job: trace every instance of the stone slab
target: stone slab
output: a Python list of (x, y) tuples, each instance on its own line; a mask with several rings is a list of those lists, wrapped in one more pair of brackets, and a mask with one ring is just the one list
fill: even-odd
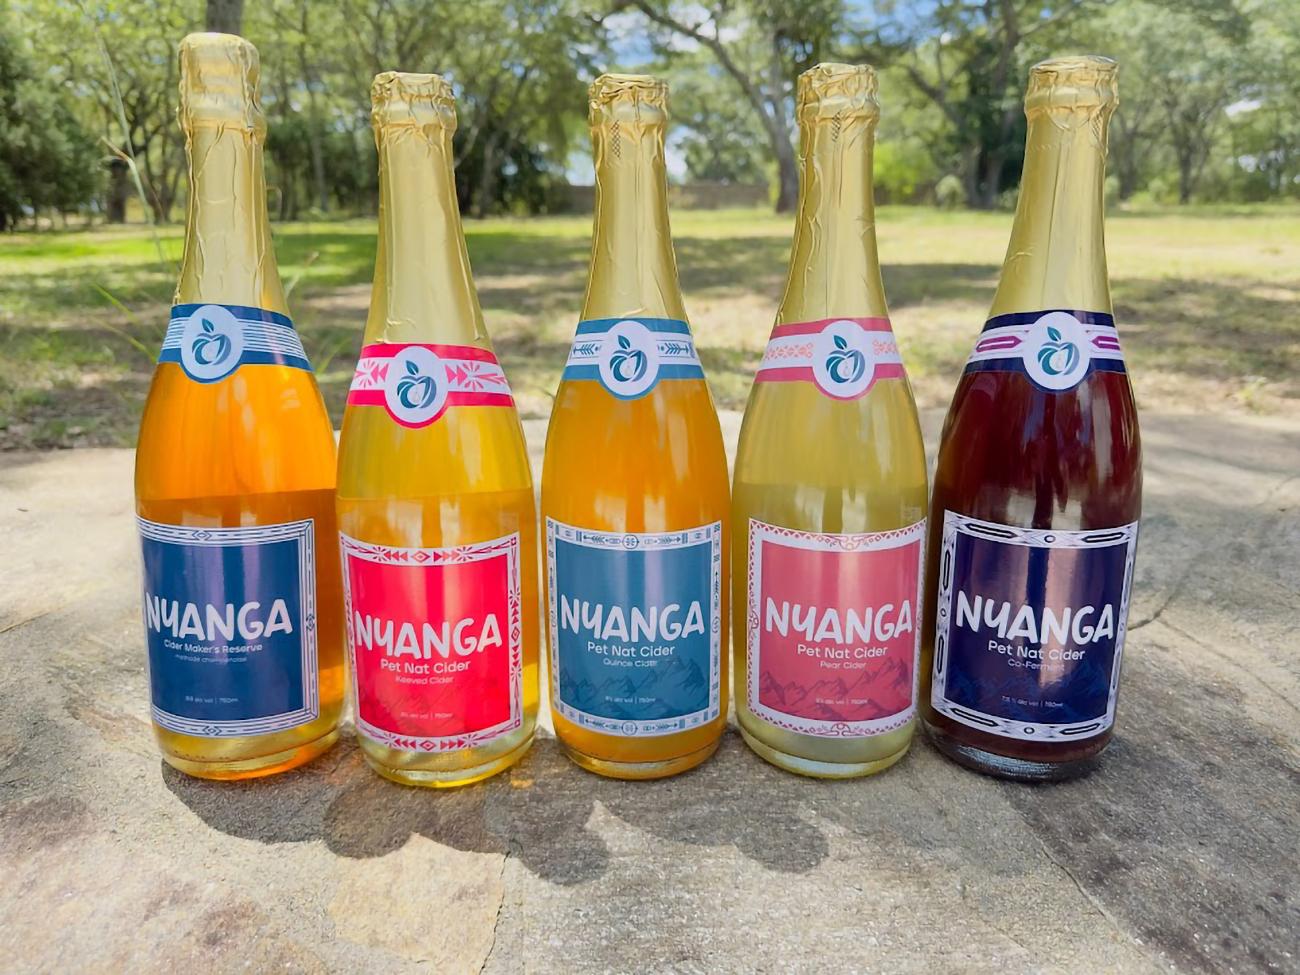
[[(608, 782), (569, 765), (547, 731), (528, 758), (508, 774), (464, 790), (433, 794), (385, 783), (363, 767), (350, 737), (308, 768), (254, 783), (212, 784), (176, 774), (157, 757), (147, 717), (128, 450), (0, 455), (0, 967), (7, 971), (724, 972), (1300, 972), (1300, 421), (1145, 414), (1146, 500), (1117, 738), (1102, 769), (1083, 781), (1046, 787), (1006, 784), (952, 767), (922, 741), (890, 772), (843, 784), (805, 780), (766, 766), (730, 732), (715, 759), (693, 772), (658, 784)], [(527, 424), (538, 473), (544, 425)], [(942, 417), (924, 417), (931, 444)], [(739, 416), (723, 415), (733, 444)]]

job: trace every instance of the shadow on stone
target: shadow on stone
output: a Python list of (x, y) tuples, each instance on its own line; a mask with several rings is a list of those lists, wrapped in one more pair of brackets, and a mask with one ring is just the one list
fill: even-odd
[(608, 815), (662, 840), (711, 848), (730, 845), (771, 870), (800, 873), (813, 869), (828, 855), (828, 844), (819, 829), (804, 820), (808, 783), (775, 770), (748, 752), (730, 730), (718, 752), (706, 765), (671, 779), (654, 782), (622, 782), (584, 772), (567, 759), (553, 738), (540, 736), (528, 756), (507, 773), (460, 789), (430, 791), (393, 785), (365, 768), (353, 739), (346, 739), (330, 753), (300, 769), (269, 778), (229, 783), (193, 779), (161, 763), (166, 788), (209, 826), (230, 835), (266, 843), (323, 841), (337, 855), (353, 858), (381, 857), (403, 847), (414, 834), (462, 851), (509, 854), (541, 878), (560, 885), (578, 884), (604, 875), (612, 856), (592, 817)]

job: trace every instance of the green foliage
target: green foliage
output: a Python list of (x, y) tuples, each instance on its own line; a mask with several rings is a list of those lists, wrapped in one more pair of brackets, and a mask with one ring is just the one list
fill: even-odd
[(916, 203), (936, 181), (937, 174), (932, 156), (923, 145), (913, 140), (878, 142), (874, 159), (874, 191), (879, 203)]
[(26, 217), (33, 217), (45, 209), (67, 213), (79, 209), (93, 196), (102, 170), (94, 141), (74, 117), (61, 93), (39, 79), (4, 14), (0, 9), (0, 230), (10, 228)]
[(947, 174), (939, 180), (935, 188), (935, 202), (942, 209), (955, 209), (966, 202), (965, 188), (960, 178), (953, 174)]

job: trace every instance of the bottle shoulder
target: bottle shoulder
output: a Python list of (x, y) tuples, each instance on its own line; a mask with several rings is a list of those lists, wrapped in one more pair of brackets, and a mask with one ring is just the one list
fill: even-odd
[(1008, 525), (1066, 530), (1121, 526), (1137, 520), (1141, 509), (1142, 449), (1136, 408), (1127, 374), (1095, 372), (1071, 391), (1055, 392), (1043, 390), (1018, 373), (985, 373), (963, 376), (944, 426), (935, 477), (934, 516), (937, 521), (948, 510)]

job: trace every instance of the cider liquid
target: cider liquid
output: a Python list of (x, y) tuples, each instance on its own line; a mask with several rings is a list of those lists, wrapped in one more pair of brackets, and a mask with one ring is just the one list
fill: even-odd
[(136, 514), (148, 521), (187, 527), (249, 527), (312, 519), (314, 524), (320, 716), (312, 722), (279, 732), (244, 738), (204, 738), (174, 732), (153, 724), (165, 761), (187, 774), (211, 779), (240, 779), (272, 774), (301, 765), (328, 749), (336, 740), (344, 693), (342, 593), (334, 507), (334, 443), (322, 399), (309, 372), (275, 365), (245, 365), (220, 383), (204, 384), (191, 381), (176, 363), (159, 364), (144, 409), (136, 461)]
[(1128, 375), (1098, 371), (1072, 391), (1053, 393), (1038, 389), (1020, 374), (981, 372), (962, 377), (945, 425), (935, 478), (926, 583), (926, 627), (923, 631), (921, 709), (933, 743), (945, 754), (969, 768), (1026, 780), (1066, 779), (1090, 769), (1113, 737), (1114, 727), (1080, 741), (1025, 741), (988, 733), (950, 719), (930, 705), (943, 512), (948, 510), (999, 523), (1048, 530), (1077, 531), (1115, 527), (1140, 520), (1143, 469), (1136, 408)]
[[(520, 539), (523, 642), (522, 727), (481, 746), (431, 754), (389, 748), (359, 733), (358, 740), (364, 759), (377, 773), (397, 782), (439, 787), (464, 785), (489, 777), (520, 760), (532, 743), (539, 703), (538, 670), (539, 621), (536, 504), (521, 427), (514, 409), (476, 406), (452, 407), (434, 423), (420, 428), (405, 428), (392, 421), (383, 406), (348, 405), (344, 421), (345, 436), (341, 445), (337, 507), (340, 530), (350, 537), (381, 545), (410, 548), (444, 548), (488, 541), (517, 533)], [(427, 495), (431, 472), (436, 472), (441, 494)]]
[[(889, 531), (914, 524), (926, 517), (927, 495), (926, 464), (918, 417), (908, 381), (904, 378), (880, 379), (859, 401), (832, 400), (811, 383), (756, 383), (741, 432), (733, 497), (733, 607), (747, 606), (746, 572), (750, 520), (808, 531), (841, 534)], [(854, 777), (882, 770), (900, 760), (910, 746), (917, 725), (915, 716), (899, 729), (863, 738), (828, 738), (783, 729), (757, 716), (749, 708), (746, 684), (748, 633), (743, 610), (738, 610), (733, 628), (736, 716), (745, 742), (767, 761), (791, 771), (826, 778)]]
[[(674, 531), (722, 522), (722, 552), (728, 551), (729, 487), (724, 448), (711, 394), (703, 379), (662, 379), (651, 393), (637, 400), (617, 400), (599, 382), (562, 382), (551, 419), (543, 473), (542, 517), (592, 530), (633, 533)], [(679, 773), (704, 761), (717, 749), (726, 722), (728, 660), (724, 649), (721, 656), (721, 707), (718, 719), (683, 732), (642, 738), (607, 735), (578, 726), (552, 708), (556, 734), (568, 754), (580, 767), (606, 775), (634, 779), (655, 778)], [(722, 558), (722, 626), (728, 623), (728, 563)]]

